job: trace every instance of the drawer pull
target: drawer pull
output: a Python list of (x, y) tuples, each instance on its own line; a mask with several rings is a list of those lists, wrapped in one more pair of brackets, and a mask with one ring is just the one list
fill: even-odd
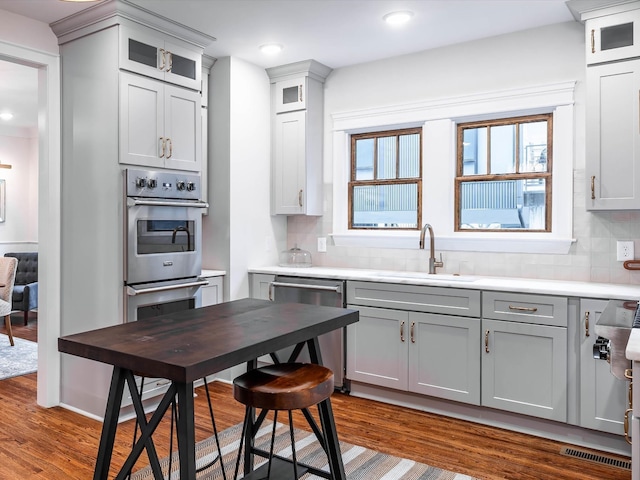
[(590, 336), (589, 327), (589, 321), (590, 313), (591, 312), (587, 311), (585, 313), (585, 336), (588, 337)]
[(629, 417), (632, 413), (632, 409), (627, 409), (624, 414), (624, 437), (627, 443), (631, 445), (632, 443), (631, 436), (630, 438), (629, 431)]
[(406, 322), (402, 321), (400, 327), (400, 336), (401, 342), (403, 342), (405, 341), (404, 334), (404, 327), (405, 323)]
[(525, 307), (519, 306), (509, 305), (509, 309), (512, 310), (518, 311), (533, 312), (537, 312), (537, 307)]

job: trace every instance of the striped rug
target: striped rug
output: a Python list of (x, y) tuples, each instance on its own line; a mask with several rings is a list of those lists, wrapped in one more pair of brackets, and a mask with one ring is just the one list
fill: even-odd
[[(421, 463), (388, 455), (344, 442), (340, 442), (347, 480), (476, 480), (472, 477), (444, 470)], [(296, 453), (298, 461), (328, 471), (326, 456), (312, 433), (295, 429)], [(241, 430), (241, 423), (220, 433), (220, 440), (227, 479), (231, 479), (234, 471)], [(196, 468), (209, 464), (218, 456), (214, 437), (198, 442), (196, 449)], [(275, 453), (284, 457), (291, 457), (290, 440), (288, 426), (277, 423)], [(266, 423), (256, 437), (256, 446), (268, 451), (271, 433), (271, 423)], [(217, 463), (199, 473), (197, 477), (200, 480), (216, 480), (224, 478)], [(167, 474), (169, 463), (168, 457), (160, 461), (167, 480), (179, 480), (177, 452), (174, 457), (171, 467), (172, 472), (170, 478)], [(131, 480), (153, 480), (153, 474), (149, 466), (132, 474)], [(300, 478), (307, 480), (320, 480), (323, 478), (309, 473)], [(256, 468), (266, 460), (256, 456)]]

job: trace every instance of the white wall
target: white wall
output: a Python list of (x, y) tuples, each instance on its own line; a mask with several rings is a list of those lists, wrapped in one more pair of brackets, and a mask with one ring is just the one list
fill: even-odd
[(0, 40), (41, 51), (54, 54), (58, 54), (58, 46), (57, 39), (49, 26), (45, 23), (6, 11), (0, 9)]
[(0, 224), (0, 256), (13, 251), (37, 251), (38, 245), (38, 142), (37, 131), (20, 131), (10, 132), (0, 130), (0, 163), (12, 165), (11, 169), (0, 168), (0, 179), (5, 180), (5, 221)]
[[(330, 241), (327, 253), (317, 253), (317, 237), (330, 235), (332, 228), (332, 115), (342, 112), (522, 87), (577, 80), (575, 99), (575, 121), (573, 237), (577, 240), (567, 255), (478, 253), (474, 252), (443, 252), (445, 266), (441, 272), (640, 284), (640, 273), (627, 271), (615, 259), (615, 240), (640, 239), (640, 212), (586, 212), (584, 202), (585, 106), (585, 89), (584, 26), (574, 21), (399, 57), (334, 70), (325, 83), (324, 177), (325, 181), (325, 214), (321, 218), (290, 217), (288, 221), (288, 241), (312, 252), (314, 264), (330, 266), (407, 270), (425, 270), (427, 256), (416, 250), (335, 247)], [(441, 158), (443, 168), (450, 168), (454, 158)]]
[(225, 286), (225, 300), (231, 300), (248, 297), (249, 291), (247, 271), (249, 267), (277, 264), (279, 251), (285, 248), (286, 218), (270, 216), (270, 138), (268, 126), (270, 122), (270, 84), (265, 70), (239, 59), (227, 57), (217, 60), (211, 71), (210, 82), (209, 133), (209, 198), (211, 206), (203, 226), (203, 268), (226, 269)]

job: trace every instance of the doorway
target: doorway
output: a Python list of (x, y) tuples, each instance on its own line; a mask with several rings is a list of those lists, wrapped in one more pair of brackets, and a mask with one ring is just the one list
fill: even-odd
[(58, 405), (60, 400), (60, 356), (57, 350), (57, 339), (60, 335), (60, 222), (61, 218), (60, 203), (60, 111), (60, 61), (58, 56), (11, 44), (0, 41), (0, 61), (5, 61), (37, 69), (38, 120), (37, 125), (37, 209), (39, 213), (37, 222), (39, 261), (38, 351), (37, 403), (42, 406), (49, 407)]

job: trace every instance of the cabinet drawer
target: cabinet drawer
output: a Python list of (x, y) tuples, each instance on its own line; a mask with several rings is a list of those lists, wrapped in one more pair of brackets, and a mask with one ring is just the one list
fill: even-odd
[(386, 308), (401, 310), (448, 314), (463, 316), (480, 317), (480, 291), (451, 288), (379, 283), (371, 282), (349, 281), (347, 285), (347, 303), (351, 304)]
[(502, 292), (483, 292), (482, 306), (483, 318), (488, 318), (525, 323), (566, 327), (567, 321), (568, 300), (564, 297), (506, 293)]

